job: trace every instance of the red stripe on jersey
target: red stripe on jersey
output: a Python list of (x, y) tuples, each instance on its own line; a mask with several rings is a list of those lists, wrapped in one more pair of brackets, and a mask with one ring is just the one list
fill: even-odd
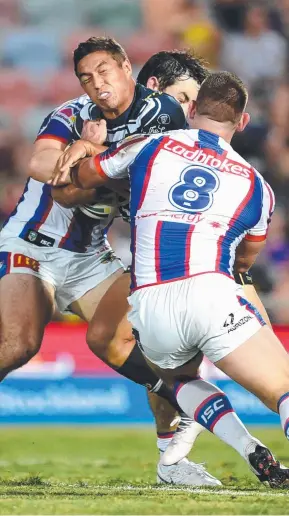
[(65, 243), (70, 236), (73, 229), (73, 226), (75, 221), (74, 216), (73, 216), (69, 225), (66, 233), (61, 239), (59, 243), (58, 247), (63, 247)]
[(156, 158), (159, 152), (163, 149), (164, 145), (168, 142), (169, 138), (170, 137), (163, 137), (160, 142), (157, 148), (156, 148), (149, 161), (142, 189), (140, 197), (139, 205), (138, 206), (138, 210), (141, 209), (143, 202), (145, 198), (150, 179), (153, 165)]
[(157, 223), (155, 237), (155, 263), (156, 277), (156, 281), (159, 282), (161, 281), (161, 276), (160, 257), (160, 236), (163, 223), (162, 221), (158, 221)]
[[(241, 202), (231, 218), (228, 225), (228, 229), (230, 229), (234, 223), (239, 217), (244, 208), (249, 201), (252, 197), (254, 191), (255, 181), (255, 176), (256, 175), (252, 174), (251, 179), (251, 184), (248, 192), (242, 202)], [(222, 252), (222, 245), (224, 240), (226, 236), (227, 230), (225, 234), (220, 236), (217, 243), (217, 255), (215, 264), (215, 268), (216, 272), (219, 269), (221, 256)]]
[(39, 140), (46, 139), (51, 139), (62, 142), (63, 143), (67, 144), (69, 140), (68, 139), (56, 136), (54, 135), (47, 134), (43, 135), (39, 135), (35, 140), (35, 142)]
[(53, 206), (53, 200), (51, 196), (51, 194), (48, 201), (48, 205), (39, 222), (36, 223), (34, 228), (33, 229), (37, 231), (40, 229), (40, 228), (45, 222), (46, 221)]
[(185, 258), (185, 275), (189, 275), (190, 271), (190, 261), (191, 247), (191, 243), (192, 233), (193, 233), (195, 229), (195, 225), (191, 225), (191, 226), (188, 231), (186, 239)]
[(107, 155), (101, 155), (101, 160), (104, 160), (109, 159), (115, 155), (120, 151), (121, 151), (126, 148), (142, 141), (148, 138), (148, 135), (144, 136), (142, 136), (136, 137), (132, 139), (129, 137), (128, 136), (129, 140), (128, 141), (124, 140), (124, 143), (123, 143), (115, 149), (112, 151), (107, 153)]
[(101, 160), (100, 155), (98, 155), (93, 158), (92, 157), (93, 163), (94, 165), (96, 170), (99, 175), (100, 176), (107, 179), (108, 177), (106, 173), (103, 170), (101, 166)]
[(266, 240), (266, 234), (262, 235), (254, 235), (248, 234), (245, 236), (245, 240), (255, 242), (260, 242)]

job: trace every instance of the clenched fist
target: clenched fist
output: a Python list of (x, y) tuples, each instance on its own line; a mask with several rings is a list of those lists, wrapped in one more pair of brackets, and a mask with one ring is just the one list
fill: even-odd
[(107, 137), (107, 130), (106, 121), (102, 119), (99, 119), (94, 121), (88, 120), (84, 121), (83, 127), (81, 135), (81, 139), (89, 141), (96, 144), (103, 144)]

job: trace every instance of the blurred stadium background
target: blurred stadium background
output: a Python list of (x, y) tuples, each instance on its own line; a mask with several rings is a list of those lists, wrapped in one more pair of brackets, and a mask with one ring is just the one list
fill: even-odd
[[(250, 94), (249, 110), (251, 114), (251, 126), (234, 140), (234, 147), (258, 168), (276, 192), (277, 206), (266, 247), (254, 269), (254, 278), (263, 301), (285, 345), (289, 346), (289, 292), (289, 81), (288, 54), (289, 32), (289, 0), (272, 0), (256, 2), (241, 0), (0, 0), (0, 222), (3, 222), (20, 197), (26, 178), (26, 167), (34, 139), (44, 117), (59, 104), (81, 94), (81, 89), (73, 73), (72, 52), (79, 42), (91, 36), (108, 35), (115, 37), (124, 45), (132, 62), (135, 75), (148, 57), (159, 50), (192, 47), (197, 54), (205, 58), (212, 69), (226, 69), (236, 72), (247, 84)], [(85, 342), (85, 326), (73, 318), (63, 318), (57, 314), (58, 321), (48, 327), (40, 354), (26, 366), (8, 377), (0, 388), (0, 416), (2, 422), (122, 422), (147, 422), (151, 421), (143, 389), (119, 377), (96, 359), (87, 349)], [(244, 422), (265, 423), (277, 422), (278, 418), (268, 414), (267, 410), (254, 398), (222, 376), (219, 380)], [(110, 232), (111, 241), (125, 262), (129, 262), (128, 228), (117, 220)], [(208, 376), (215, 378), (217, 373), (207, 364), (205, 368)]]

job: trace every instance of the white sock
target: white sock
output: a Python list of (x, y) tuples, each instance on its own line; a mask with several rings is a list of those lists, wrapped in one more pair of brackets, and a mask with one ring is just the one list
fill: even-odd
[(186, 383), (179, 383), (175, 387), (176, 398), (181, 408), (193, 419), (194, 419), (208, 430), (216, 435), (227, 444), (233, 447), (243, 458), (247, 458), (248, 450), (252, 448), (252, 444), (261, 444), (258, 440), (251, 436), (234, 411), (225, 393), (209, 382), (200, 379), (196, 379)]
[(280, 415), (281, 423), (284, 432), (287, 439), (289, 440), (289, 392), (287, 392), (279, 399), (278, 406), (278, 410)]
[(162, 434), (158, 433), (157, 442), (157, 446), (160, 452), (162, 453), (164, 452), (171, 441), (172, 438), (174, 434), (174, 431), (171, 432)]

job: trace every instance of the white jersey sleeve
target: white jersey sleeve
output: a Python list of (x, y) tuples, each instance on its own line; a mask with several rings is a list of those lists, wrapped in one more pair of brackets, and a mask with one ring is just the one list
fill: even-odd
[(143, 136), (137, 135), (132, 137), (127, 138), (121, 142), (111, 146), (109, 149), (93, 158), (94, 165), (99, 175), (115, 179), (122, 179), (128, 177), (128, 168), (134, 161), (137, 155), (147, 144), (149, 136)]
[(274, 211), (275, 205), (275, 197), (272, 189), (268, 183), (262, 179), (263, 193), (263, 200), (262, 211), (261, 216), (258, 222), (254, 227), (250, 229), (245, 237), (246, 240), (255, 241), (262, 241), (266, 239), (268, 230), (272, 215)]

